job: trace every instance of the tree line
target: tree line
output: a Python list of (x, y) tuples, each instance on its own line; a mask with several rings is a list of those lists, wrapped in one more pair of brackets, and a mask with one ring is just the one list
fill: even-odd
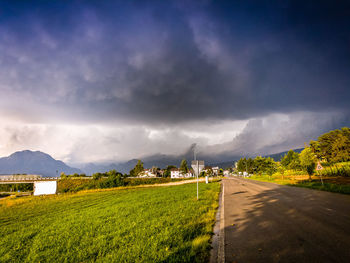
[(320, 136), (317, 140), (312, 140), (300, 153), (291, 150), (278, 162), (269, 157), (264, 157), (258, 156), (254, 158), (241, 158), (237, 163), (237, 170), (240, 172), (246, 172), (250, 174), (256, 174), (260, 175), (265, 174), (271, 175), (277, 172), (283, 175), (286, 170), (304, 171), (308, 174), (310, 179), (315, 170), (316, 165), (319, 161), (322, 165), (327, 166), (337, 163), (350, 161), (350, 128), (345, 127), (340, 129), (331, 131)]

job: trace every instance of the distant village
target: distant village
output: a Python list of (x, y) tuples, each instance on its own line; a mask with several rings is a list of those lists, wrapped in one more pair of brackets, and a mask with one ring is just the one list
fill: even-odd
[[(165, 177), (165, 173), (169, 172), (168, 171), (167, 169), (161, 169), (154, 167), (155, 168), (145, 169), (139, 173), (137, 177), (145, 178), (164, 177)], [(170, 178), (174, 179), (177, 178), (190, 178), (195, 176), (195, 174), (192, 168), (188, 169), (187, 173), (186, 171), (185, 173), (182, 169), (175, 167), (174, 167), (170, 169)], [(217, 176), (221, 175), (228, 176), (230, 172), (229, 170), (223, 170), (216, 166), (216, 167), (207, 166), (201, 171), (201, 176)]]

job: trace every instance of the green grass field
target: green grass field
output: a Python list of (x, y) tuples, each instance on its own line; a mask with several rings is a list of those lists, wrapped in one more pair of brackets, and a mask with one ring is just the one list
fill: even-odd
[(210, 242), (218, 201), (218, 196), (220, 189), (220, 183), (202, 184), (200, 186), (200, 200), (196, 202), (196, 184), (189, 184), (177, 186), (157, 187), (121, 190), (108, 190), (84, 192), (41, 197), (29, 197), (0, 200), (0, 262), (174, 262), (206, 262), (209, 256)]

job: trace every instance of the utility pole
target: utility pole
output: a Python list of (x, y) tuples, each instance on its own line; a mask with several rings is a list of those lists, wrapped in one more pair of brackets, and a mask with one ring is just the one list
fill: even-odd
[(194, 159), (191, 164), (191, 166), (193, 170), (197, 175), (197, 200), (199, 200), (199, 172), (203, 170), (205, 166), (204, 165), (204, 161), (202, 160), (197, 160), (197, 158), (195, 148), (194, 149)]
[(200, 161), (196, 160), (196, 154), (195, 145), (194, 148), (194, 160), (196, 161), (197, 171), (197, 201), (199, 198), (199, 162)]
[(197, 200), (199, 200), (199, 173), (203, 170), (205, 166), (204, 165), (204, 161), (197, 160), (197, 157), (196, 150), (197, 149), (193, 148), (193, 153), (194, 159), (191, 164), (191, 166), (193, 170), (197, 175)]

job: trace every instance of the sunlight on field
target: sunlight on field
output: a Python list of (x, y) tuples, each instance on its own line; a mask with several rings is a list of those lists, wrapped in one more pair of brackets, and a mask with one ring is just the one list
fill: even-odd
[(310, 182), (308, 175), (281, 176), (280, 174), (275, 174), (271, 176), (265, 175), (255, 175), (249, 178), (249, 179), (280, 184), (285, 185), (295, 186), (333, 192), (346, 194), (350, 194), (350, 177), (340, 177), (342, 176), (334, 177), (322, 177), (323, 183), (322, 185), (321, 177), (316, 175), (312, 176)]
[(200, 184), (200, 201), (195, 201), (195, 184), (176, 186), (91, 192), (40, 197), (28, 197), (0, 200), (0, 262), (88, 262), (92, 261), (103, 262), (117, 261), (124, 262), (159, 262), (166, 261), (189, 262), (198, 261), (202, 262), (208, 259), (210, 245), (209, 242), (212, 232), (220, 187), (219, 183)]

